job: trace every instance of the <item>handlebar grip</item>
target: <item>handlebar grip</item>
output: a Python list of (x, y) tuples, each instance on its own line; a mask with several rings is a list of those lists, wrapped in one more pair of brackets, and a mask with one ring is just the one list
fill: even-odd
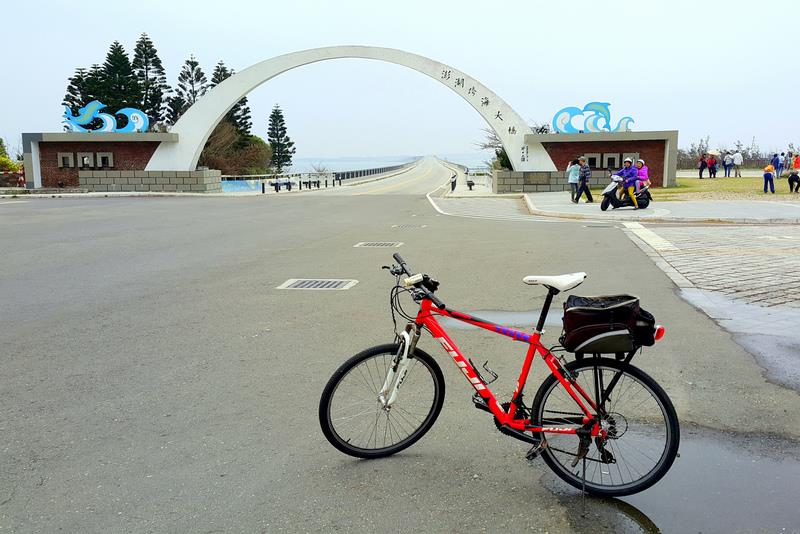
[(426, 295), (426, 297), (430, 299), (436, 307), (442, 310), (446, 309), (446, 305), (437, 297), (430, 291), (426, 289), (422, 289)]
[(407, 275), (411, 276), (413, 274), (410, 269), (410, 268), (399, 254), (400, 253), (394, 253), (393, 258), (397, 261), (399, 265)]

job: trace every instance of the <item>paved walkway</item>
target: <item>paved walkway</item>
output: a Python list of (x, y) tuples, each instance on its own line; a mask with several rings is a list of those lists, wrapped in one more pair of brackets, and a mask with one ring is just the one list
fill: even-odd
[(525, 195), (530, 212), (536, 215), (565, 218), (582, 219), (654, 222), (716, 222), (761, 224), (765, 223), (780, 224), (800, 224), (800, 203), (773, 201), (705, 201), (653, 202), (647, 209), (639, 210), (624, 208), (602, 212), (599, 207), (602, 196), (594, 194), (595, 203), (586, 203), (574, 204), (570, 202), (569, 192), (559, 192), (537, 193)]
[(647, 228), (636, 222), (626, 222), (624, 231), (673, 281), (680, 289), (682, 297), (700, 309), (734, 335), (735, 340), (753, 355), (771, 380), (800, 391), (800, 333), (796, 327), (800, 322), (800, 277), (796, 276), (800, 269), (800, 229), (796, 226), (710, 226), (688, 227), (651, 226)]

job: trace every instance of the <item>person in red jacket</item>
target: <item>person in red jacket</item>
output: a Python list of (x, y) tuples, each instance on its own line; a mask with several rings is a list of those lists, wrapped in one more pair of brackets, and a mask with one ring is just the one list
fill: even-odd
[(714, 155), (712, 155), (714, 154), (710, 155), (707, 161), (707, 165), (709, 170), (709, 175), (712, 179), (716, 177), (717, 165), (718, 163)]

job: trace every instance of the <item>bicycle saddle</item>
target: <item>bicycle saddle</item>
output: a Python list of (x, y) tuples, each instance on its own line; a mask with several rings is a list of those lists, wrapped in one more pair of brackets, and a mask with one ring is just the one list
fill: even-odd
[(530, 275), (523, 278), (523, 283), (530, 285), (542, 285), (553, 288), (559, 291), (567, 291), (576, 287), (584, 281), (587, 275), (582, 271), (577, 273), (573, 273), (555, 276)]

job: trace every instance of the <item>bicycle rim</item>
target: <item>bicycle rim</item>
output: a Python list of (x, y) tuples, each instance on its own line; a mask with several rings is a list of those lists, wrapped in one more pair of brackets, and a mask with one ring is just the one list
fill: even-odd
[(421, 357), (413, 357), (394, 404), (387, 410), (377, 398), (395, 354), (389, 351), (383, 351), (354, 361), (337, 382), (329, 398), (327, 406), (327, 423), (338, 448), (354, 456), (371, 457), (392, 454), (412, 444), (428, 430), (441, 409), (443, 386), (432, 367), (436, 364)]
[[(576, 381), (587, 394), (596, 400), (595, 368), (603, 391), (607, 389), (615, 375), (621, 375), (605, 403), (606, 415), (601, 422), (609, 437), (604, 440), (593, 439), (586, 457), (586, 491), (604, 495), (626, 495), (639, 492), (657, 482), (671, 466), (677, 452), (679, 433), (677, 418), (671, 403), (661, 388), (647, 375), (638, 369), (612, 361), (602, 360), (598, 362), (587, 361), (570, 364), (567, 368), (577, 376)], [(542, 385), (534, 407), (534, 418), (544, 426), (567, 426), (576, 427), (575, 418), (582, 415), (575, 402), (553, 377)], [(581, 488), (583, 480), (583, 461), (578, 461), (579, 441), (577, 436), (569, 434), (545, 434), (548, 446), (543, 452), (544, 459), (557, 475), (575, 487)]]

